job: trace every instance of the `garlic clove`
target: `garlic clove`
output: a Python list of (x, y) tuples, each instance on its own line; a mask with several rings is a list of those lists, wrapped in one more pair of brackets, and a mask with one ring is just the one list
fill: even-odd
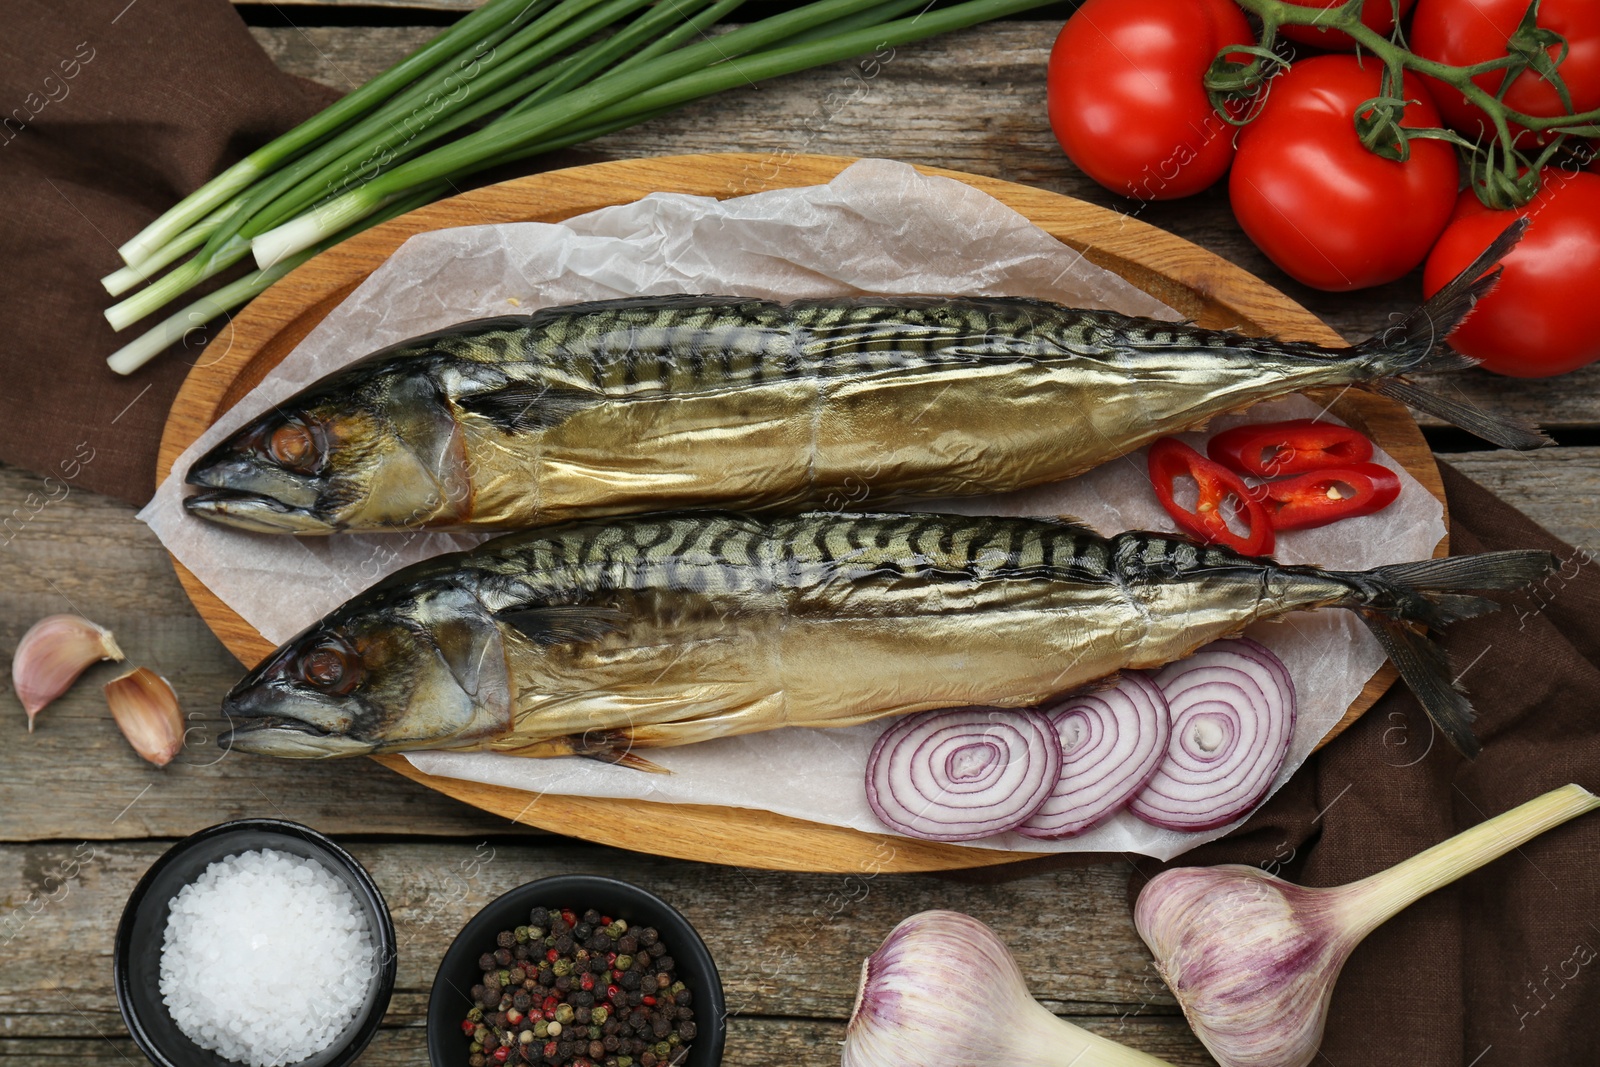
[(57, 614), (40, 619), (23, 636), (14, 654), (12, 673), (14, 688), (28, 716), (28, 730), (33, 731), (35, 717), (44, 707), (67, 691), (80, 674), (92, 664), (101, 660), (121, 661), (124, 657), (110, 630), (77, 615)]
[(132, 746), (141, 757), (158, 766), (166, 766), (183, 747), (184, 726), (176, 694), (166, 679), (144, 667), (139, 667), (107, 683), (104, 689), (113, 717)]

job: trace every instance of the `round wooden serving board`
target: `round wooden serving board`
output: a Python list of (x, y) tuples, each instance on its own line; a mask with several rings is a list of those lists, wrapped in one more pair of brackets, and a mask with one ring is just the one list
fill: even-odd
[[(626, 160), (544, 173), (472, 191), (423, 208), (366, 231), (302, 265), (248, 305), (212, 342), (175, 399), (161, 445), (158, 480), (166, 477), (177, 457), (223, 412), (236, 403), (316, 325), (412, 234), (440, 228), (520, 221), (555, 222), (662, 190), (718, 197), (750, 191), (748, 176), (769, 169), (757, 155), (725, 154)], [(918, 871), (994, 865), (1034, 858), (1037, 854), (989, 850), (857, 832), (748, 809), (674, 804), (669, 815), (648, 802), (544, 795), (425, 775), (397, 755), (378, 761), (428, 787), (515, 821), (624, 848), (690, 859), (772, 869), (845, 872)], [(921, 171), (962, 181), (1004, 202), (1097, 264), (1116, 272), (1203, 326), (1337, 345), (1342, 338), (1287, 297), (1213, 254), (1150, 225), (1071, 198), (999, 180), (922, 166)], [(1419, 429), (1402, 406), (1364, 392), (1348, 391), (1333, 401), (1334, 414), (1367, 432), (1440, 500), (1444, 497), (1436, 465)], [(230, 650), (248, 665), (272, 651), (270, 644), (174, 560), (178, 576), (203, 618)], [(784, 166), (765, 189), (827, 183), (854, 160), (841, 157), (798, 156)], [(1393, 681), (1392, 668), (1385, 666), (1368, 683), (1330, 738), (1362, 714)]]

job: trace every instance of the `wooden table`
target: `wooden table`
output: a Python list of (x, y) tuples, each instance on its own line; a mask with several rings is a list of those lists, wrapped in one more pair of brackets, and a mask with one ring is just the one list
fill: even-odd
[[(133, 756), (110, 723), (98, 687), (114, 673), (104, 665), (42, 715), (40, 731), (30, 737), (13, 694), (0, 695), (0, 1060), (45, 1064), (82, 1053), (111, 1063), (140, 1061), (119, 1020), (110, 984), (110, 942), (126, 894), (149, 863), (174, 839), (229, 817), (275, 815), (308, 823), (339, 838), (368, 866), (392, 907), (401, 945), (398, 986), (384, 1027), (362, 1061), (369, 1064), (424, 1062), (422, 1015), (436, 962), (459, 926), (486, 900), (530, 878), (566, 871), (604, 872), (647, 885), (680, 907), (702, 932), (721, 966), (731, 1010), (728, 1064), (834, 1065), (861, 958), (904, 915), (933, 906), (966, 910), (992, 923), (1017, 952), (1035, 995), (1063, 1017), (1183, 1065), (1210, 1063), (1155, 974), (1129, 920), (1124, 863), (1037, 874), (996, 886), (936, 876), (791, 875), (688, 863), (532, 834), (428, 791), (368, 761), (297, 765), (234, 756), (220, 761), (201, 743), (160, 772)], [(1218, 190), (1189, 201), (1134, 208), (1084, 179), (1061, 155), (1044, 122), (1043, 67), (1057, 23), (1014, 20), (900, 50), (875, 79), (860, 84), (844, 64), (733, 93), (593, 144), (612, 157), (706, 151), (798, 152), (887, 156), (1025, 182), (1126, 210), (1206, 246), (1289, 292), (1352, 340), (1368, 335), (1418, 298), (1416, 277), (1362, 294), (1328, 295), (1298, 287), (1270, 265), (1238, 231)], [(189, 708), (212, 709), (241, 670), (190, 609), (159, 546), (126, 506), (83, 493), (46, 507), (0, 554), (0, 648), (10, 650), (30, 622), (49, 612), (78, 611), (113, 627), (131, 658), (168, 676)], [(1595, 502), (1600, 483), (1600, 366), (1553, 382), (1519, 382), (1476, 373), (1458, 378), (1462, 395), (1542, 421), (1564, 445), (1532, 456), (1482, 451), (1453, 430), (1424, 425), (1444, 457), (1574, 543), (1600, 551)], [(262, 9), (276, 24), (252, 31), (282, 68), (348, 89), (438, 30), (395, 23), (435, 16), (325, 3)], [(40, 485), (34, 474), (0, 468), (0, 509), (8, 512)], [(74, 859), (78, 873), (64, 883), (53, 874)], [(469, 6), (468, 0), (432, 0), (440, 8)], [(671, 852), (666, 837), (639, 845)]]

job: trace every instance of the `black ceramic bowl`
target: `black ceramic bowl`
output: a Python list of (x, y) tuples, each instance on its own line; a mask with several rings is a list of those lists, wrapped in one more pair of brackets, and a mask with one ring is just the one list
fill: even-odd
[(722, 1060), (725, 1038), (725, 1002), (721, 982), (710, 952), (691, 924), (677, 911), (652, 894), (631, 884), (603, 876), (575, 874), (551, 877), (524, 884), (494, 900), (465, 925), (444, 956), (431, 991), (427, 1019), (428, 1050), (432, 1067), (467, 1067), (469, 1045), (460, 1025), (473, 1005), (469, 990), (482, 981), (477, 959), (485, 952), (494, 950), (498, 932), (528, 924), (532, 907), (596, 909), (631, 926), (654, 926), (675, 962), (678, 977), (692, 993), (697, 1032), (684, 1067), (718, 1067)]
[(159, 989), (160, 959), (171, 899), (186, 885), (198, 878), (210, 863), (251, 850), (268, 848), (316, 861), (345, 883), (365, 910), (376, 941), (381, 964), (369, 983), (366, 1004), (330, 1047), (303, 1062), (297, 1067), (340, 1067), (353, 1061), (371, 1040), (388, 1006), (396, 976), (396, 941), (392, 920), (383, 898), (365, 870), (350, 855), (325, 836), (297, 823), (270, 819), (244, 819), (211, 826), (177, 843), (152, 865), (131, 893), (117, 931), (114, 950), (114, 984), (121, 1015), (136, 1045), (159, 1067), (240, 1067), (234, 1062), (196, 1044), (180, 1031), (165, 1008)]

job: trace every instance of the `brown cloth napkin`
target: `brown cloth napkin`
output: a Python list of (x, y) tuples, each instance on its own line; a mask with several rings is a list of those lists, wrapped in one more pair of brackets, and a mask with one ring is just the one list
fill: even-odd
[[(1563, 567), (1539, 586), (1506, 598), (1503, 611), (1453, 626), (1442, 638), (1479, 713), (1475, 728), (1485, 747), (1473, 762), (1461, 758), (1438, 736), (1410, 692), (1398, 682), (1365, 716), (1318, 754), (1254, 818), (1229, 838), (1187, 853), (1172, 866), (1233, 862), (1257, 865), (1306, 885), (1334, 886), (1374, 873), (1525, 800), (1571, 781), (1600, 792), (1600, 576), (1590, 556), (1563, 543), (1447, 464), (1441, 464), (1449, 504), (1452, 554), (1535, 547), (1557, 551)], [(1325, 1067), (1567, 1067), (1600, 1064), (1600, 811), (1558, 828), (1405, 910), (1369, 936), (1352, 956), (1336, 988), (1319, 1064)], [(1161, 865), (1135, 859), (1141, 874), (1154, 875)]]
[(157, 446), (171, 400), (206, 338), (197, 336), (188, 351), (173, 349), (130, 377), (114, 375), (103, 359), (162, 315), (115, 334), (101, 315), (111, 301), (97, 279), (123, 265), (115, 250), (149, 221), (214, 174), (333, 101), (338, 93), (279, 71), (225, 0), (5, 0), (0, 5), (0, 301), (0, 460), (128, 501), (142, 504), (153, 492)]

